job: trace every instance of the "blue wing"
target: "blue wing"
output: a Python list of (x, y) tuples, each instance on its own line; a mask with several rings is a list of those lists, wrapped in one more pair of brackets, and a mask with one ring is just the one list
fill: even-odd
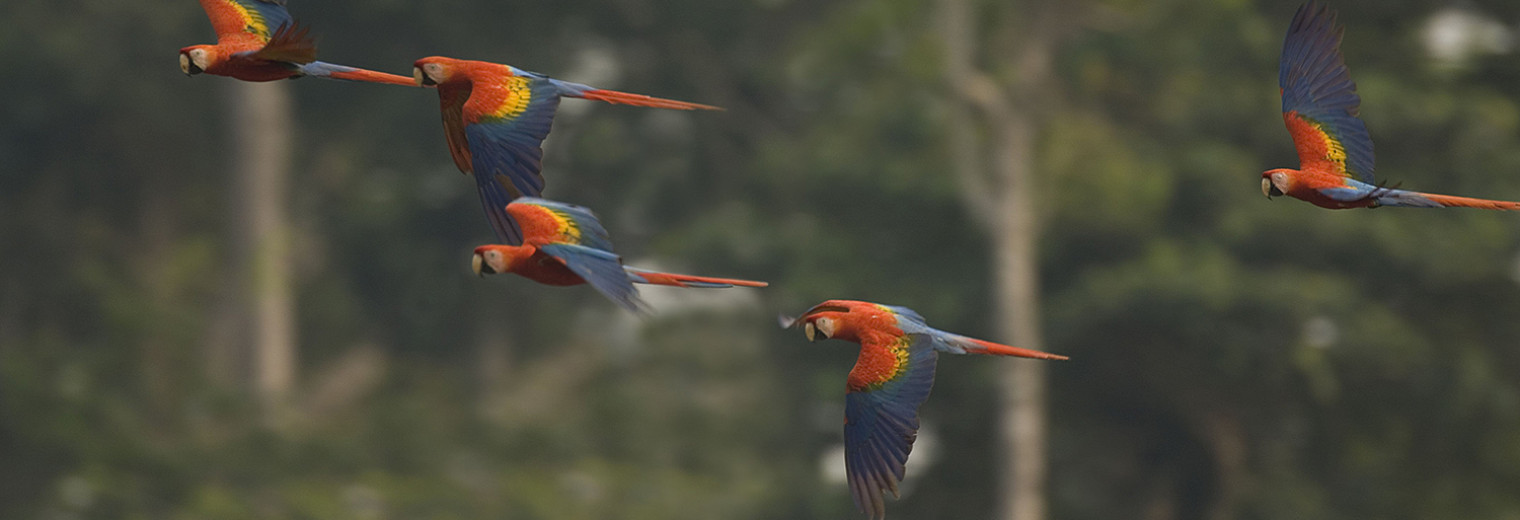
[(508, 228), (511, 223), (504, 210), (505, 205), (518, 197), (538, 197), (545, 187), (542, 175), (542, 142), (547, 136), (560, 99), (553, 85), (539, 78), (523, 77), (512, 79), (520, 81), (521, 85), (509, 85), (515, 96), (527, 95), (527, 101), (520, 111), (496, 117), (486, 117), (466, 126), (464, 130), (470, 153), (471, 165), (485, 209), (500, 238), (514, 244), (520, 243), (520, 233)]
[(295, 25), (293, 19), (285, 7), (286, 0), (232, 0), (251, 11), (252, 16), (255, 12), (257, 18), (261, 18), (266, 31), (262, 36), (267, 37), (282, 27)]
[(587, 281), (591, 286), (624, 308), (637, 313), (645, 313), (648, 307), (640, 298), (637, 290), (624, 271), (619, 257), (612, 252), (571, 244), (548, 244), (539, 249), (564, 263), (567, 267)]
[(1337, 25), (1335, 12), (1312, 1), (1297, 10), (1286, 36), (1280, 63), (1279, 82), (1282, 93), (1282, 110), (1299, 153), (1303, 170), (1319, 165), (1370, 184), (1374, 182), (1374, 155), (1372, 142), (1365, 125), (1358, 117), (1360, 100), (1340, 50), (1343, 28)]
[(906, 370), (873, 390), (848, 392), (846, 396), (846, 422), (844, 430), (848, 482), (855, 504), (871, 518), (879, 519), (884, 517), (884, 491), (891, 491), (895, 497), (898, 492), (897, 484), (904, 478), (906, 461), (914, 443), (919, 425), (917, 410), (927, 398), (933, 384), (937, 355), (928, 336), (913, 334), (908, 336), (908, 365)]
[(515, 190), (506, 187), (495, 179), (478, 174), (473, 174), (477, 184), (478, 194), (483, 208), (493, 229), (497, 235), (498, 239), (509, 245), (521, 245), (523, 241), (521, 231), (516, 222), (510, 217), (505, 208), (515, 197)]
[(293, 19), (285, 7), (286, 0), (228, 0), (240, 6), (246, 10), (250, 19), (245, 29), (267, 40), (271, 37), (273, 33), (283, 27), (293, 25)]

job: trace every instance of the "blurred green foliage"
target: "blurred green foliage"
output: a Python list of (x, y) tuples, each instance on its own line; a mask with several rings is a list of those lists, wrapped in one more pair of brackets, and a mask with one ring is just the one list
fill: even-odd
[[(630, 263), (772, 281), (772, 288), (720, 297), (653, 290), (661, 299), (687, 303), (645, 323), (620, 313), (592, 291), (468, 276), (469, 249), (490, 237), (471, 188), (446, 156), (433, 92), (305, 79), (296, 82), (295, 238), (301, 377), (291, 424), (271, 429), (240, 385), (210, 376), (205, 361), (229, 246), (229, 79), (180, 76), (172, 52), (212, 36), (195, 3), (69, 1), (0, 3), (0, 67), (13, 75), (0, 90), (0, 368), (0, 518), (531, 518), (841, 518), (855, 514), (842, 485), (823, 476), (820, 459), (839, 439), (840, 394), (854, 349), (773, 329), (772, 317), (832, 297), (911, 305), (943, 329), (990, 336), (987, 249), (951, 181), (934, 1), (923, 0), (290, 2), (293, 13), (321, 34), (324, 60), (405, 74), (414, 58), (435, 54), (496, 61), (602, 87), (727, 106), (727, 113), (686, 114), (566, 100), (546, 150), (547, 196), (598, 210)], [(1277, 112), (1277, 54), (1294, 2), (1091, 0), (1095, 22), (1056, 49), (1060, 110), (1039, 139), (1048, 346), (1074, 360), (1051, 365), (1053, 518), (1515, 518), (1520, 512), (1520, 229), (1514, 215), (1472, 211), (1326, 211), (1293, 200), (1262, 201), (1255, 174), (1297, 162)], [(1442, 2), (1336, 1), (1348, 30), (1344, 47), (1379, 154), (1379, 178), (1428, 191), (1520, 200), (1520, 57), (1487, 54), (1456, 70), (1431, 64), (1419, 33)], [(1014, 360), (955, 358), (941, 362), (936, 394), (922, 411), (939, 453), (891, 510), (894, 518), (988, 518), (992, 509), (993, 365)], [(1022, 2), (979, 2), (984, 25), (1016, 21)], [(1469, 3), (1513, 27), (1520, 6), (1492, 0)], [(990, 40), (981, 61), (997, 74), (1002, 50)]]

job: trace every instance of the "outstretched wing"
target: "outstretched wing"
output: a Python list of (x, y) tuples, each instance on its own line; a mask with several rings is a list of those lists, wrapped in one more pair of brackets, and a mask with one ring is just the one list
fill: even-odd
[(464, 107), (471, 96), (472, 90), (468, 83), (450, 83), (438, 86), (441, 111), (445, 135), (451, 156), (459, 169), (475, 178), (480, 201), (489, 221), (499, 240), (509, 245), (520, 245), (523, 239), (521, 232), (507, 213), (505, 206), (524, 194), (518, 191), (508, 179), (490, 175), (478, 175), (474, 173), (470, 141), (466, 134)]
[(576, 245), (613, 253), (613, 247), (607, 232), (593, 213), (585, 207), (537, 198), (525, 197), (513, 202), (506, 207), (507, 212), (523, 233), (524, 241), (535, 245), (560, 244)]
[(285, 0), (199, 0), (211, 22), (220, 42), (232, 39), (253, 37), (262, 43), (267, 43), (281, 27), (293, 25), (292, 19), (285, 7)]
[[(469, 170), (475, 175), (484, 199), (489, 194), (498, 208), (517, 197), (536, 197), (541, 194), (544, 186), (542, 175), (542, 143), (550, 131), (552, 121), (559, 103), (559, 97), (553, 86), (544, 80), (530, 76), (507, 76), (491, 83), (475, 82), (462, 109), (463, 138), (467, 143)], [(457, 163), (461, 162), (461, 151), (455, 144), (456, 136), (450, 136), (450, 143)]]
[[(898, 483), (904, 478), (906, 461), (914, 443), (919, 425), (917, 410), (929, 395), (933, 382), (937, 356), (929, 336), (912, 334), (887, 340), (862, 340), (860, 357), (851, 375), (851, 383), (846, 398), (845, 448), (847, 477), (852, 496), (857, 506), (872, 519), (884, 518), (884, 491), (898, 495)], [(865, 378), (861, 372), (877, 373), (875, 378)]]
[(540, 250), (562, 262), (572, 271), (584, 279), (595, 289), (624, 308), (637, 313), (646, 313), (647, 306), (640, 298), (636, 289), (625, 273), (619, 257), (612, 252), (579, 245), (559, 243), (540, 246)]
[(1364, 123), (1358, 117), (1360, 100), (1339, 48), (1344, 28), (1337, 25), (1335, 12), (1312, 1), (1298, 9), (1287, 33), (1281, 58), (1279, 79), (1284, 120), (1295, 142), (1302, 169), (1331, 172), (1372, 184), (1374, 167), (1373, 145)]

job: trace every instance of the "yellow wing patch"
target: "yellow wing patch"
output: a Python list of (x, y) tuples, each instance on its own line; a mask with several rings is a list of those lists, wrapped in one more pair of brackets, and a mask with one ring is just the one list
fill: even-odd
[(889, 382), (896, 380), (908, 370), (910, 350), (909, 346), (910, 340), (905, 335), (894, 340), (888, 348), (894, 358), (891, 366), (885, 367), (880, 380), (870, 383), (869, 390), (877, 390)]
[(531, 85), (532, 79), (527, 77), (515, 76), (507, 79), (504, 83), (504, 97), (496, 110), (491, 113), (491, 117), (509, 119), (514, 118), (523, 113), (528, 107), (532, 99)]
[(910, 351), (909, 347), (910, 339), (905, 336), (898, 339), (894, 344), (892, 349), (896, 359), (895, 365), (890, 379), (895, 379), (906, 371), (908, 367)]
[(876, 391), (903, 375), (908, 370), (909, 356), (909, 339), (905, 337), (895, 337), (885, 344), (878, 346), (863, 341), (860, 356), (847, 381), (847, 388), (851, 391)]
[(1315, 122), (1309, 122), (1318, 132), (1324, 143), (1325, 149), (1325, 158), (1330, 161), (1345, 168), (1347, 157), (1345, 150), (1342, 144), (1339, 140), (1334, 139), (1321, 123)]
[(1305, 117), (1295, 112), (1284, 113), (1285, 122), (1294, 142), (1300, 159), (1302, 169), (1330, 170), (1326, 172), (1341, 175), (1347, 175), (1348, 154), (1342, 142), (1327, 131), (1328, 125)]
[(545, 208), (547, 212), (555, 222), (558, 228), (558, 234), (563, 238), (564, 242), (575, 244), (580, 244), (582, 233), (577, 223), (568, 215), (561, 212)]
[(267, 41), (271, 36), (270, 30), (266, 21), (260, 12), (254, 9), (250, 9), (239, 2), (235, 0), (226, 0), (226, 3), (230, 5), (239, 15), (244, 21), (244, 31), (258, 36)]

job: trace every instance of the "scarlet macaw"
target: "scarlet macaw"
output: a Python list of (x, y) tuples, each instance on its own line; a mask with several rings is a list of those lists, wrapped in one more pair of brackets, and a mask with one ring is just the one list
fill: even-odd
[(1330, 209), (1389, 206), (1418, 207), (1466, 207), (1501, 210), (1520, 210), (1520, 203), (1414, 192), (1376, 185), (1373, 177), (1374, 163), (1373, 145), (1364, 123), (1357, 118), (1360, 101), (1339, 48), (1344, 28), (1336, 23), (1335, 12), (1312, 1), (1299, 8), (1286, 35), (1280, 63), (1279, 79), (1284, 120), (1297, 148), (1302, 169), (1272, 169), (1262, 173), (1262, 191), (1268, 197), (1287, 195)]
[(414, 85), (412, 78), (316, 61), (316, 44), (309, 34), (309, 29), (297, 25), (284, 7), (286, 0), (199, 0), (217, 32), (217, 43), (213, 45), (197, 45), (181, 48), (179, 60), (182, 72), (188, 75), (203, 73), (233, 77), (247, 81), (261, 82), (306, 76), (410, 86)]
[(475, 248), (471, 266), (478, 276), (510, 272), (547, 285), (565, 286), (589, 283), (598, 291), (630, 311), (641, 312), (646, 308), (633, 283), (696, 288), (765, 287), (767, 282), (693, 276), (658, 272), (623, 266), (620, 258), (613, 250), (608, 234), (594, 214), (583, 207), (541, 199), (524, 197), (508, 204), (504, 210), (522, 232), (522, 242), (510, 245), (485, 245)]
[(561, 97), (585, 98), (612, 103), (682, 110), (719, 110), (712, 106), (594, 88), (586, 85), (562, 81), (507, 65), (442, 57), (429, 57), (415, 61), (413, 74), (417, 85), (438, 87), (446, 139), (457, 168), (475, 176), (480, 199), (499, 240), (514, 243), (521, 238), (503, 209), (517, 197), (538, 197), (545, 185), (541, 174), (542, 142), (550, 131), (552, 121)]
[(958, 354), (985, 354), (1056, 360), (1069, 359), (1064, 356), (983, 341), (931, 328), (918, 313), (908, 308), (849, 300), (829, 300), (814, 306), (797, 318), (782, 317), (781, 324), (786, 329), (801, 323), (808, 340), (839, 339), (860, 343), (860, 351), (855, 366), (848, 375), (844, 430), (847, 479), (855, 504), (872, 519), (884, 518), (883, 490), (889, 490), (895, 497), (919, 426), (917, 410), (930, 394), (938, 352)]

